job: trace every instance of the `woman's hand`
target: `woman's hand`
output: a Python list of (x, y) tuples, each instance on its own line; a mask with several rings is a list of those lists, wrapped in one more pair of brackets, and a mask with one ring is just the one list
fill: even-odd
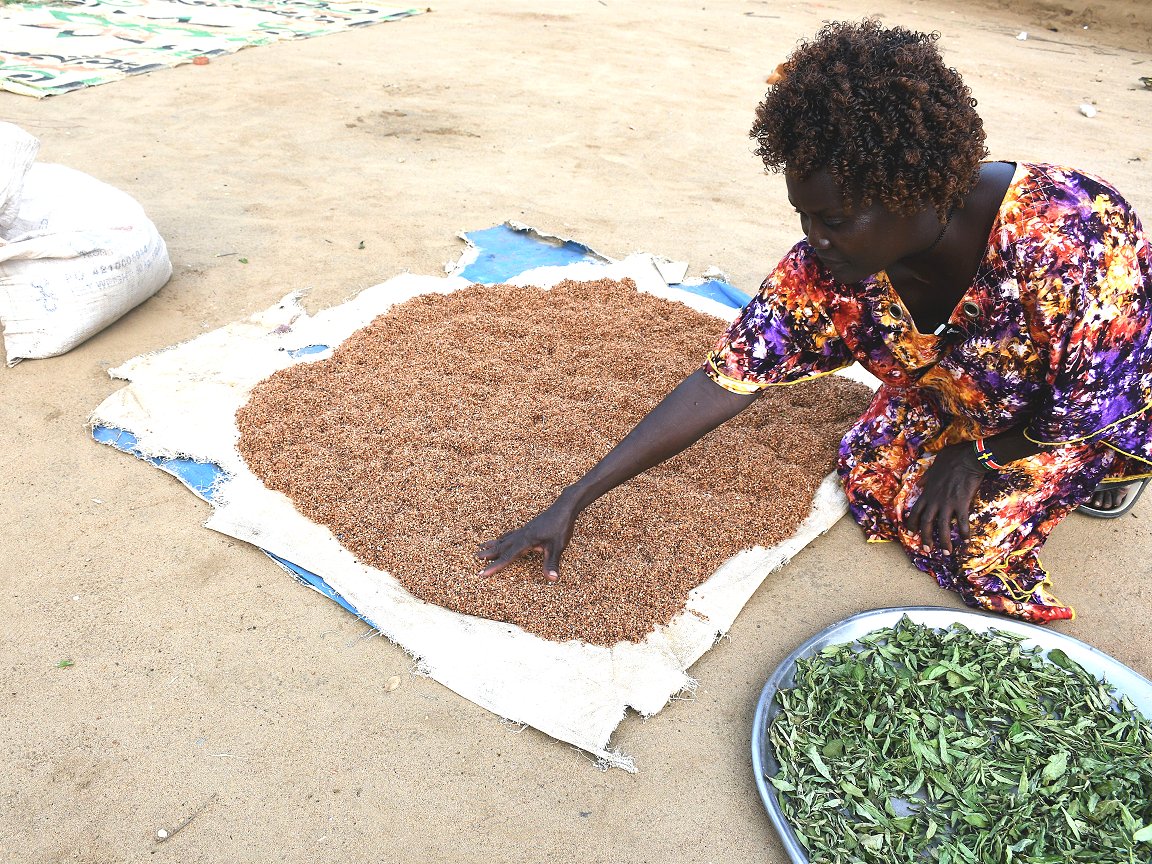
[(480, 559), (490, 562), (480, 575), (484, 577), (497, 573), (513, 561), (530, 552), (543, 553), (543, 576), (550, 581), (556, 581), (559, 577), (560, 558), (572, 535), (577, 513), (566, 501), (563, 493), (553, 504), (519, 528), (481, 544), (476, 552)]
[(558, 579), (560, 558), (571, 537), (577, 517), (591, 503), (613, 488), (679, 453), (727, 420), (735, 416), (755, 401), (756, 395), (735, 394), (716, 384), (700, 369), (686, 378), (637, 424), (635, 428), (583, 477), (563, 491), (554, 503), (520, 528), (480, 545), (476, 553), (480, 559), (491, 562), (481, 575), (492, 575), (529, 551), (538, 551), (544, 555), (544, 576), (551, 581)]
[(910, 511), (905, 524), (909, 529), (918, 533), (924, 546), (941, 548), (949, 553), (953, 551), (951, 525), (955, 521), (959, 540), (966, 543), (969, 538), (969, 514), (978, 489), (988, 469), (980, 463), (970, 442), (947, 446), (939, 451), (923, 478), (921, 495)]

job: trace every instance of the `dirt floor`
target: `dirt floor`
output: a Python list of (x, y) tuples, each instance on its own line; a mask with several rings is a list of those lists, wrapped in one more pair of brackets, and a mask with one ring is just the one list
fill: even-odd
[[(157, 296), (69, 355), (0, 370), (2, 549), (3, 690), (0, 701), (0, 860), (30, 864), (68, 862), (755, 862), (787, 861), (755, 792), (748, 747), (752, 711), (765, 677), (801, 639), (860, 609), (907, 604), (960, 605), (912, 568), (893, 546), (866, 546), (853, 524), (843, 520), (755, 594), (729, 635), (693, 668), (700, 690), (651, 719), (626, 718), (615, 742), (638, 761), (639, 774), (597, 770), (580, 751), (502, 721), (423, 676), (404, 653), (320, 595), (293, 582), (257, 550), (202, 528), (208, 508), (167, 475), (89, 439), (86, 416), (115, 387), (106, 368), (242, 317), (302, 287), (314, 312), (401, 271), (437, 273), (463, 249), (455, 234), (512, 219), (576, 238), (613, 257), (642, 250), (690, 261), (695, 275), (716, 264), (748, 291), (800, 233), (778, 177), (763, 175), (746, 136), (767, 72), (823, 21), (880, 12), (886, 21), (941, 31), (943, 49), (977, 94), (994, 158), (1069, 162), (1108, 177), (1144, 212), (1152, 215), (1152, 94), (1139, 80), (1152, 74), (1152, 22), (1147, 1), (1019, 5), (900, 0), (788, 3), (763, 0), (548, 0), (444, 0), (431, 14), (328, 37), (261, 48), (45, 100), (1, 94), (2, 115), (42, 138), (41, 160), (70, 164), (132, 193), (167, 237), (176, 274)], [(1151, 497), (1115, 522), (1073, 516), (1055, 532), (1044, 556), (1062, 598), (1079, 609), (1078, 621), (1058, 626), (1152, 677)], [(166, 843), (153, 838), (195, 817)], [(1087, 101), (1100, 109), (1091, 120), (1077, 111)]]

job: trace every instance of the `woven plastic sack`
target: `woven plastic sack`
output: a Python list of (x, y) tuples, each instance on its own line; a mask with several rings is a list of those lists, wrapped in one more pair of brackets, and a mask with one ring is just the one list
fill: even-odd
[(14, 124), (0, 122), (0, 235), (8, 228), (18, 211), (25, 177), (36, 156), (40, 145), (38, 139)]
[(51, 357), (66, 352), (104, 328), (162, 288), (173, 271), (165, 243), (138, 203), (128, 194), (79, 171), (61, 165), (36, 163), (27, 170), (14, 216), (9, 224), (0, 224), (0, 317), (9, 367), (22, 359)]

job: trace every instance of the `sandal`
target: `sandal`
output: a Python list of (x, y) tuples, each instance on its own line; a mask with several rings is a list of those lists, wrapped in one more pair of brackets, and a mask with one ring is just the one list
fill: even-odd
[[(1077, 506), (1076, 511), (1095, 518), (1109, 519), (1122, 516), (1129, 512), (1136, 503), (1151, 478), (1144, 478), (1128, 484), (1129, 492), (1122, 504), (1115, 508), (1107, 509), (1102, 509), (1083, 504)], [(1101, 484), (1096, 491), (1105, 488), (1105, 484)], [(1108, 486), (1125, 485), (1117, 483), (1108, 484)], [(1137, 486), (1134, 493), (1130, 490), (1133, 485)]]

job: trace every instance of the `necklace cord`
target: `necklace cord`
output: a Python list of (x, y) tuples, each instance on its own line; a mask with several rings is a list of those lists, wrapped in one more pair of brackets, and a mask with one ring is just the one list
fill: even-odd
[(926, 254), (930, 253), (936, 249), (942, 240), (951, 223), (956, 208), (954, 205), (948, 212), (944, 223), (932, 244), (922, 254)]

